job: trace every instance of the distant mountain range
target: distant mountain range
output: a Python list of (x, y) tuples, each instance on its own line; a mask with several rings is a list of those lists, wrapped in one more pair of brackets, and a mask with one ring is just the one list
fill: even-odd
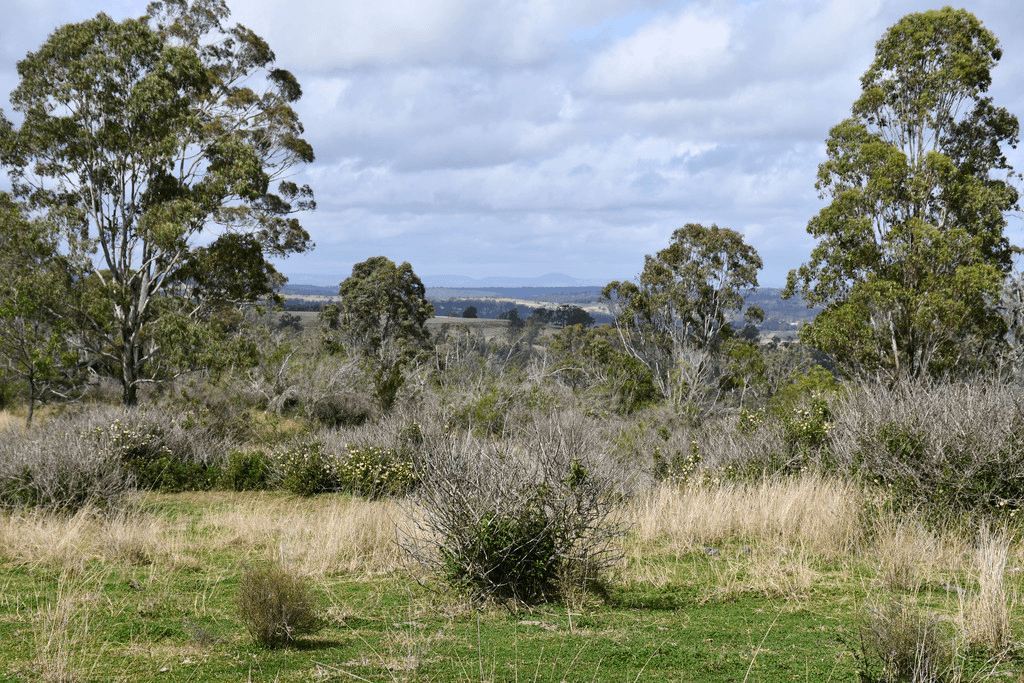
[[(495, 276), (483, 278), (474, 278), (462, 275), (434, 275), (420, 276), (426, 287), (472, 289), (499, 287), (603, 287), (609, 280), (580, 279), (561, 273), (550, 273), (537, 277), (515, 277)], [(302, 273), (293, 273), (288, 276), (290, 285), (337, 286), (344, 277), (333, 275)]]

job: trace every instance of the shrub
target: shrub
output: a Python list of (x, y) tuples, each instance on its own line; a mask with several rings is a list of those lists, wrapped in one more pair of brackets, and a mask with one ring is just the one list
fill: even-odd
[(896, 506), (904, 508), (922, 507), (933, 519), (953, 514), (1013, 515), (1024, 503), (1024, 397), (1019, 388), (989, 383), (917, 383), (904, 383), (893, 388), (868, 385), (850, 392), (833, 407), (835, 430), (831, 436), (831, 451), (839, 468), (891, 488)]
[(939, 620), (921, 613), (913, 606), (897, 601), (893, 601), (882, 607), (870, 609), (860, 631), (860, 648), (858, 654), (862, 680), (880, 683), (912, 682), (917, 683), (936, 683), (959, 679), (955, 643)]
[(357, 447), (334, 443), (329, 446), (318, 440), (312, 440), (298, 445), (283, 452), (278, 458), (282, 487), (296, 495), (308, 496), (335, 491), (343, 491), (371, 498), (404, 494), (414, 486), (416, 477), (410, 456), (394, 450), (370, 446)]
[(286, 490), (299, 496), (310, 496), (335, 489), (337, 481), (336, 460), (324, 452), (324, 446), (316, 440), (299, 444), (280, 453), (277, 459), (281, 475), (281, 485)]
[(416, 477), (412, 462), (394, 451), (371, 447), (358, 448), (350, 447), (345, 457), (336, 467), (337, 480), (335, 488), (373, 499), (388, 495), (398, 495), (406, 493), (415, 485)]
[(500, 444), (471, 437), (440, 437), (429, 441), (414, 460), (420, 482), (414, 496), (419, 513), (418, 532), (404, 535), (405, 548), (449, 584), (478, 597), (529, 603), (560, 596), (569, 588), (559, 578), (574, 575), (584, 587), (598, 583), (604, 570), (619, 560), (621, 550), (615, 541), (626, 532), (627, 525), (612, 516), (628, 492), (627, 479), (613, 461), (592, 451), (589, 430), (581, 423), (560, 416), (536, 417), (529, 430)]
[(134, 486), (134, 478), (124, 467), (120, 459), (112, 455), (103, 426), (109, 425), (113, 415), (122, 414), (120, 409), (103, 408), (67, 414), (50, 419), (23, 435), (19, 430), (11, 429), (0, 431), (0, 507), (32, 506), (72, 512), (91, 505), (101, 508), (118, 507)]
[(376, 408), (369, 397), (353, 392), (343, 392), (320, 398), (314, 401), (308, 411), (310, 417), (326, 427), (346, 427), (359, 426), (372, 419), (376, 413)]
[(251, 637), (262, 646), (271, 648), (289, 644), (301, 636), (315, 633), (322, 628), (322, 620), (315, 601), (304, 580), (279, 565), (271, 565), (246, 569), (239, 582), (237, 601), (238, 613)]
[(270, 462), (265, 453), (259, 449), (245, 451), (241, 450), (234, 450), (229, 454), (227, 463), (222, 474), (223, 485), (235, 491), (263, 490), (267, 487), (270, 470)]
[(106, 428), (104, 435), (97, 432), (97, 437), (104, 439), (113, 457), (119, 459), (127, 471), (134, 476), (138, 487), (147, 489), (174, 492), (189, 490), (209, 490), (215, 486), (219, 473), (217, 469), (197, 458), (187, 440), (172, 438), (160, 423), (142, 421), (139, 415), (132, 415), (123, 420), (116, 420)]

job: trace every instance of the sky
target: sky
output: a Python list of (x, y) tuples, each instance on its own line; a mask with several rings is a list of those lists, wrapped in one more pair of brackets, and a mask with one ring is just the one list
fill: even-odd
[[(311, 253), (292, 256), (277, 266), (295, 283), (335, 284), (349, 275), (353, 264), (378, 255), (409, 263), (426, 282), (443, 275), (533, 277), (557, 271), (592, 285), (637, 277), (645, 257), (669, 245), (673, 230), (689, 222), (715, 224), (741, 232), (762, 256), (761, 286), (782, 286), (787, 272), (807, 260), (814, 243), (805, 226), (823, 205), (814, 186), (829, 130), (848, 116), (880, 35), (903, 15), (943, 5), (915, 0), (388, 0), (228, 0), (232, 21), (248, 26), (268, 41), (280, 67), (294, 72), (305, 92), (296, 107), (317, 161), (296, 171), (293, 181), (312, 185), (319, 208), (300, 218), (318, 246)], [(116, 19), (144, 14), (146, 0), (0, 0), (0, 106), (11, 116), (7, 95), (17, 84), (16, 62), (39, 47), (57, 26), (105, 12)], [(976, 0), (966, 4), (1000, 40), (1005, 51), (989, 92), (995, 102), (1024, 119), (1024, 5), (1017, 0)], [(1024, 246), (1024, 220), (1011, 216), (1008, 236)], [(1024, 148), (1007, 151), (1012, 165), (1024, 171)]]

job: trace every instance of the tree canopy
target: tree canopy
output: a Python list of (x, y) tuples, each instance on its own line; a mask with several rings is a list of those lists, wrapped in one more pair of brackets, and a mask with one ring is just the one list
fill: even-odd
[[(709, 369), (710, 356), (722, 339), (733, 334), (727, 316), (744, 310), (743, 290), (757, 286), (757, 273), (763, 264), (755, 249), (744, 242), (741, 234), (730, 229), (691, 223), (673, 232), (671, 245), (653, 255), (647, 255), (639, 283), (614, 281), (604, 288), (603, 297), (612, 304), (616, 327), (624, 344), (638, 361), (651, 370), (663, 394), (673, 400), (692, 394)], [(763, 320), (763, 311), (752, 306), (746, 313), (753, 320)]]
[(829, 354), (854, 372), (909, 376), (950, 372), (973, 367), (985, 361), (1003, 341), (1006, 329), (998, 307), (1002, 284), (1011, 267), (1012, 248), (1004, 234), (1006, 212), (1018, 207), (1018, 193), (1008, 180), (1011, 169), (1002, 150), (1018, 142), (1018, 119), (985, 95), (991, 83), (991, 71), (1002, 55), (998, 41), (971, 12), (949, 8), (908, 15), (891, 27), (877, 43), (874, 62), (861, 79), (862, 93), (852, 107), (852, 116), (831, 129), (827, 144), (828, 159), (819, 166), (817, 189), (831, 202), (808, 223), (808, 232), (819, 240), (809, 262), (789, 274), (786, 295), (800, 292), (810, 305), (824, 305), (824, 311), (801, 332), (804, 342)]
[[(154, 380), (161, 349), (153, 328), (156, 320), (172, 311), (195, 322), (209, 311), (202, 305), (210, 299), (254, 300), (282, 281), (266, 258), (309, 250), (313, 243), (292, 213), (314, 208), (311, 190), (284, 179), (290, 168), (315, 158), (292, 105), (302, 92), (291, 73), (274, 67), (275, 55), (264, 40), (242, 25), (227, 26), (229, 12), (223, 0), (168, 0), (149, 4), (146, 17), (116, 22), (106, 15), (58, 28), (38, 50), (17, 63), (20, 83), (11, 95), (12, 107), (24, 117), (19, 127), (0, 115), (0, 159), (9, 171), (15, 192), (36, 213), (60, 227), (62, 248), (79, 259), (82, 268), (75, 281), (89, 288), (88, 304), (78, 311), (84, 348), (117, 372), (126, 405), (136, 403), (139, 384)], [(175, 295), (184, 299), (180, 306), (171, 305)]]

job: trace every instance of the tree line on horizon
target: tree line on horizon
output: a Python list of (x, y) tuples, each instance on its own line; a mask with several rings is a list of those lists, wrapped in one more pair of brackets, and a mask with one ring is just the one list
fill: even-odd
[[(18, 125), (0, 111), (0, 162), (11, 177), (12, 193), (0, 193), (0, 356), (4, 357), (2, 401), (21, 394), (30, 411), (39, 400), (72, 399), (99, 376), (119, 383), (123, 405), (136, 405), (140, 390), (194, 372), (211, 376), (261, 364), (262, 348), (254, 331), (254, 306), (275, 307), (284, 278), (268, 259), (307, 251), (315, 246), (296, 215), (316, 208), (312, 189), (287, 180), (295, 169), (315, 159), (293, 106), (303, 91), (263, 39), (242, 25), (230, 25), (224, 0), (152, 1), (143, 17), (116, 22), (105, 14), (57, 28), (40, 48), (17, 63), (19, 82), (10, 99)], [(1002, 52), (997, 39), (970, 11), (948, 8), (906, 15), (882, 35), (849, 117), (830, 129), (816, 187), (827, 204), (806, 227), (818, 241), (807, 262), (789, 274), (784, 297), (799, 296), (821, 312), (800, 330), (800, 340), (835, 375), (863, 382), (1018, 371), (1024, 358), (1024, 287), (1013, 267), (1018, 248), (1006, 237), (1007, 214), (1020, 208), (1015, 175), (1004, 152), (1018, 143), (1018, 118), (986, 95)], [(762, 259), (737, 230), (687, 222), (658, 253), (646, 256), (638, 281), (611, 281), (601, 293), (613, 312), (610, 325), (597, 331), (570, 306), (512, 319), (549, 316), (564, 328), (554, 348), (602, 359), (644, 400), (683, 406), (708, 400), (710, 386), (748, 387), (764, 362), (755, 335), (766, 312), (743, 297), (756, 286)], [(363, 362), (382, 406), (391, 406), (410, 372), (434, 344), (424, 325), (435, 310), (412, 266), (379, 256), (358, 264), (338, 288), (338, 302), (323, 307), (318, 318), (325, 349)]]

